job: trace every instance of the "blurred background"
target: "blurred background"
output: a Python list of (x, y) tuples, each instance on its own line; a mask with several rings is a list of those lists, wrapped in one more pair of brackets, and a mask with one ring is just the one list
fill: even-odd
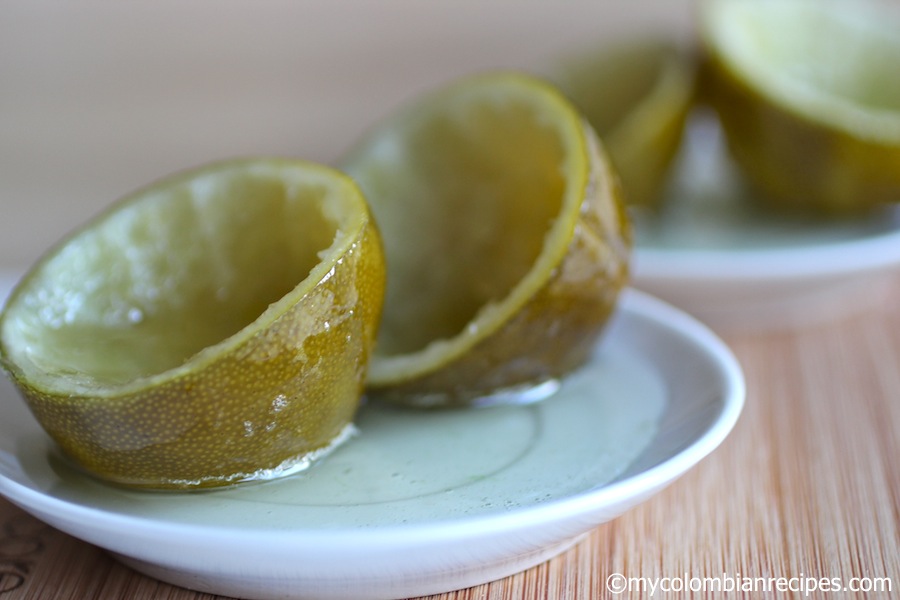
[(574, 0), (554, 3), (536, 0), (448, 1), (394, 0), (191, 1), (159, 0), (152, 3), (4, 0), (0, 13), (0, 268), (19, 269), (28, 265), (60, 237), (121, 196), (173, 172), (223, 158), (248, 155), (285, 155), (333, 163), (370, 125), (412, 96), (461, 75), (490, 68), (544, 69), (566, 56), (631, 36), (660, 33), (680, 38), (691, 34), (694, 14), (689, 0)]

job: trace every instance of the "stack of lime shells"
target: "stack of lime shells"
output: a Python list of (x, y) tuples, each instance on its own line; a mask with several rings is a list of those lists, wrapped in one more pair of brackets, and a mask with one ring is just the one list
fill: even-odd
[(542, 78), (507, 71), (466, 77), (422, 97), (376, 125), (333, 169), (293, 159), (254, 158), (220, 163), (175, 175), (126, 197), (48, 252), (24, 277), (0, 314), (0, 360), (39, 422), (74, 463), (101, 479), (127, 486), (156, 489), (197, 489), (275, 478), (305, 468), (350, 437), (362, 396), (412, 407), (460, 407), (540, 398), (591, 354), (627, 282), (631, 247), (630, 211), (666, 209), (666, 182), (691, 111), (701, 105), (715, 108), (736, 163), (768, 207), (830, 215), (857, 214), (900, 199), (900, 33), (897, 17), (850, 0), (700, 0), (696, 49), (653, 38), (603, 48), (565, 63)]
[(469, 405), (499, 392), (517, 393), (562, 376), (586, 361), (626, 282), (630, 237), (616, 179), (596, 136), (569, 101), (552, 86), (524, 74), (498, 73), (463, 79), (415, 103), (371, 133), (341, 166), (358, 181), (340, 171), (298, 160), (259, 158), (220, 163), (173, 176), (126, 197), (51, 250), (28, 272), (11, 295), (0, 318), (0, 359), (41, 425), (75, 465), (100, 478), (124, 486), (155, 489), (198, 489), (274, 478), (302, 469), (348, 438), (363, 393), (409, 405)]
[(712, 107), (725, 134), (729, 152), (762, 207), (772, 213), (796, 213), (837, 218), (870, 213), (877, 208), (900, 201), (900, 33), (900, 8), (867, 0), (697, 0), (697, 38), (694, 48), (651, 37), (602, 48), (570, 58), (547, 75), (577, 104), (601, 136), (622, 179), (626, 200), (632, 209), (665, 211), (667, 202), (666, 183), (687, 119), (699, 108)]

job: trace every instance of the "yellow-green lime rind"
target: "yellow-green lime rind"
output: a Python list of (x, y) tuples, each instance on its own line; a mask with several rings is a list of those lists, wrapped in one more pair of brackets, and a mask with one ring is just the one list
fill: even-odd
[(175, 175), (124, 198), (55, 247), (28, 272), (9, 298), (0, 317), (0, 359), (38, 421), (72, 461), (90, 474), (121, 485), (159, 489), (194, 489), (274, 477), (300, 469), (346, 437), (359, 402), (383, 301), (384, 267), (379, 235), (358, 188), (348, 177), (332, 169), (298, 160), (265, 158), (228, 161)]
[(346, 157), (341, 166), (360, 183), (384, 237), (388, 277), (385, 309), (368, 381), (370, 390), (380, 398), (409, 405), (463, 405), (492, 401), (505, 393), (527, 390), (558, 378), (582, 364), (593, 348), (627, 280), (631, 238), (617, 178), (591, 127), (574, 107), (554, 86), (528, 75), (504, 72), (470, 75), (419, 98), (376, 126)]
[(559, 65), (550, 76), (584, 114), (598, 133), (621, 179), (626, 201), (631, 206), (658, 210), (663, 202), (665, 188), (673, 163), (681, 144), (687, 118), (694, 104), (697, 62), (693, 52), (668, 39), (649, 37), (607, 45), (572, 57)]
[(731, 154), (748, 179), (761, 191), (760, 198), (774, 208), (837, 216), (865, 212), (883, 204), (900, 201), (900, 36), (900, 15), (864, 2), (785, 0), (711, 0), (701, 4), (700, 30), (705, 50), (704, 93), (720, 117)]

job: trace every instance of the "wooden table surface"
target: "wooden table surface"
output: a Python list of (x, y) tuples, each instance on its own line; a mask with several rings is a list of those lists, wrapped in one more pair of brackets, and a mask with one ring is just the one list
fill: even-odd
[[(600, 527), (567, 552), (543, 564), (506, 579), (437, 596), (443, 600), (504, 600), (540, 598), (593, 599), (611, 597), (642, 598), (650, 596), (650, 586), (699, 588), (702, 578), (717, 578), (720, 587), (739, 585), (748, 588), (742, 597), (788, 597), (791, 593), (777, 594), (778, 588), (809, 589), (809, 578), (828, 580), (827, 585), (892, 590), (900, 596), (900, 401), (900, 312), (894, 308), (900, 296), (900, 279), (892, 295), (881, 305), (862, 314), (808, 328), (761, 333), (721, 333), (743, 366), (749, 390), (745, 410), (734, 432), (714, 453), (664, 491), (618, 519)], [(7, 502), (0, 499), (0, 600), (129, 599), (197, 600), (215, 598), (155, 581), (119, 564), (101, 550), (48, 527)], [(715, 592), (717, 583), (707, 583), (707, 597), (737, 597), (733, 592)], [(811, 591), (808, 597), (851, 597), (856, 594)], [(629, 589), (617, 596), (608, 589), (624, 582)], [(891, 598), (886, 591), (865, 596)]]

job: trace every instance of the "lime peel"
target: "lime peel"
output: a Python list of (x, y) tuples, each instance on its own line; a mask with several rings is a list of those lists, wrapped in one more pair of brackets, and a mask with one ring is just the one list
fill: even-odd
[[(583, 326), (584, 337), (595, 341), (627, 276), (630, 235), (615, 175), (591, 127), (556, 87), (521, 73), (497, 72), (465, 77), (426, 96), (378, 125), (341, 163), (363, 188), (385, 237), (389, 296), (368, 380), (370, 389), (382, 398), (409, 404), (469, 404), (500, 391), (540, 384), (575, 367), (588, 351), (580, 341), (553, 334)], [(576, 292), (574, 282), (566, 279), (579, 259), (571, 254), (592, 256), (582, 264), (581, 275), (589, 271), (594, 283)], [(606, 222), (591, 231), (603, 240), (603, 251), (583, 240), (587, 221)]]
[(663, 191), (680, 144), (688, 114), (694, 103), (697, 70), (695, 53), (674, 40), (656, 35), (605, 44), (600, 47), (571, 56), (554, 67), (549, 75), (583, 113), (600, 136), (621, 179), (626, 201), (633, 208), (657, 210), (664, 202)]
[(832, 218), (863, 213), (900, 200), (900, 79), (895, 76), (900, 55), (900, 15), (876, 9), (877, 5), (863, 2), (786, 0), (707, 0), (700, 5), (700, 31), (706, 57), (704, 64), (704, 97), (716, 111), (736, 165), (757, 190), (756, 199), (770, 209), (824, 215)]
[[(209, 487), (291, 471), (343, 439), (359, 404), (383, 301), (384, 265), (379, 233), (357, 186), (344, 174), (326, 167), (292, 159), (259, 158), (228, 161), (170, 177), (125, 198), (51, 250), (18, 284), (0, 315), (0, 359), (41, 425), (73, 461), (89, 472), (122, 485), (166, 489), (192, 485)], [(69, 301), (62, 312), (52, 310), (54, 300)], [(108, 307), (117, 308), (110, 323)]]
[[(863, 2), (776, 0), (761, 0), (754, 2), (712, 0), (702, 13), (711, 43), (727, 56), (729, 63), (748, 80), (758, 82), (758, 87), (801, 115), (829, 125), (836, 125), (848, 132), (874, 142), (895, 143), (900, 137), (900, 83), (895, 66), (900, 63), (900, 36), (897, 31), (900, 20), (878, 12), (872, 4)], [(841, 88), (849, 85), (883, 95), (879, 102), (860, 94), (849, 95)], [(767, 52), (783, 52), (784, 56), (777, 57)], [(796, 23), (806, 21), (805, 27), (797, 29)], [(872, 56), (882, 57), (873, 62)]]

